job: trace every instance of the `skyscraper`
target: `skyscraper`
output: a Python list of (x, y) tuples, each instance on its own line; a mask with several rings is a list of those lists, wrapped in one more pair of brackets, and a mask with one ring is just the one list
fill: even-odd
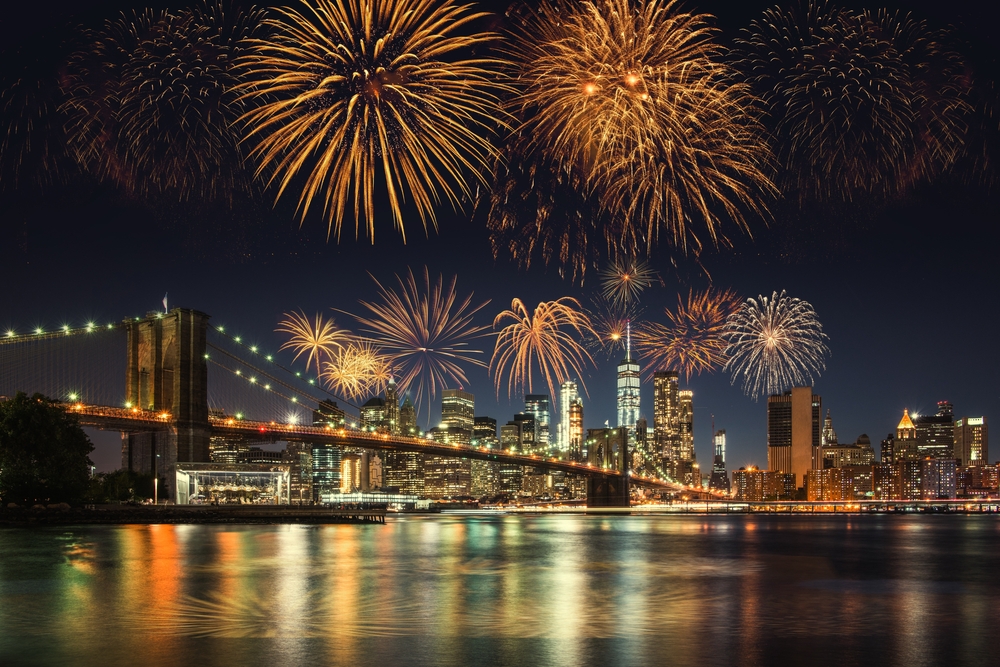
[(988, 464), (989, 460), (988, 453), (988, 425), (985, 417), (966, 417), (956, 421), (954, 429), (954, 454), (959, 466), (979, 466)]
[(560, 415), (559, 423), (557, 426), (556, 447), (559, 451), (564, 452), (568, 451), (570, 447), (570, 412), (572, 403), (579, 398), (578, 385), (576, 381), (566, 381), (561, 384), (560, 388), (559, 403), (558, 407)]
[(679, 457), (678, 391), (678, 374), (673, 371), (656, 371), (653, 378), (654, 390), (654, 413), (653, 417), (654, 445), (660, 456), (665, 467), (669, 467)]
[(725, 461), (726, 441), (726, 433), (725, 429), (719, 429), (713, 436), (713, 443), (714, 453), (712, 473), (709, 484), (710, 489), (726, 493), (729, 493), (731, 488), (729, 478), (727, 474)]
[(571, 461), (583, 461), (584, 416), (582, 399), (578, 397), (570, 404), (569, 409), (568, 441), (567, 450)]
[(474, 394), (457, 389), (445, 389), (442, 393), (442, 424), (467, 429), (471, 436), (474, 426)]
[(525, 396), (525, 413), (531, 414), (534, 417), (535, 441), (537, 449), (545, 453), (549, 453), (550, 437), (550, 398), (548, 394), (529, 394)]
[[(314, 502), (326, 503), (334, 501), (333, 495), (340, 492), (342, 484), (342, 478), (341, 471), (342, 467), (343, 449), (334, 445), (319, 443), (312, 443), (312, 498)], [(335, 402), (324, 400), (319, 402), (317, 409), (313, 415), (313, 425), (339, 427), (343, 425), (345, 420), (345, 413), (339, 408)]]
[(417, 430), (416, 425), (416, 420), (415, 407), (407, 395), (399, 409), (399, 430), (402, 435), (416, 435)]
[[(443, 497), (468, 496), (471, 492), (471, 463), (468, 459), (427, 455), (425, 459), (425, 493), (432, 497)], [(474, 424), (474, 395), (458, 389), (447, 389), (442, 392), (442, 426), (431, 430), (436, 440), (461, 444), (470, 444), (473, 434)]]
[(399, 403), (398, 399), (397, 386), (394, 379), (390, 378), (385, 391), (385, 426), (391, 434), (395, 435), (400, 433), (399, 414)]
[(918, 458), (917, 451), (916, 428), (908, 413), (908, 409), (904, 409), (904, 413), (897, 427), (893, 445), (893, 460), (897, 462), (909, 460), (915, 460)]
[(629, 439), (634, 441), (634, 429), (639, 417), (640, 401), (640, 364), (631, 357), (630, 330), (630, 325), (627, 325), (626, 346), (626, 357), (618, 364), (617, 381), (617, 406), (618, 426), (628, 428), (631, 435)]
[(811, 387), (796, 387), (782, 394), (769, 396), (767, 409), (768, 435), (768, 466), (770, 470), (795, 474), (796, 484), (803, 485), (807, 471), (816, 467), (822, 467), (821, 456), (821, 397), (814, 394)]
[(916, 432), (917, 457), (922, 458), (928, 457), (943, 459), (950, 459), (954, 457), (954, 413), (952, 404), (947, 401), (939, 401), (937, 413), (933, 415), (920, 415), (913, 419)]

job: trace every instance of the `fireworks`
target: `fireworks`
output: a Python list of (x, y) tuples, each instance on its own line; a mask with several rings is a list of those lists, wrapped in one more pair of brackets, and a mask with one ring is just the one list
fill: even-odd
[(322, 362), (331, 358), (348, 343), (349, 331), (337, 329), (333, 318), (324, 318), (318, 312), (313, 322), (302, 312), (286, 313), (275, 331), (286, 334), (290, 338), (278, 349), (282, 350), (290, 349), (295, 351), (295, 360), (306, 354), (306, 368), (315, 367), (317, 374), (322, 373)]
[(92, 47), (71, 57), (65, 84), (67, 99), (61, 110), (66, 114), (70, 149), (82, 167), (101, 178), (112, 181), (142, 195), (171, 193), (181, 200), (191, 196), (228, 198), (243, 182), (238, 138), (228, 129), (246, 109), (236, 92), (234, 62), (253, 39), (261, 35), (261, 10), (225, 12), (222, 4), (206, 4), (201, 9), (155, 12), (151, 10), (107, 22), (103, 31), (93, 37)]
[(479, 179), (497, 153), (485, 136), (488, 127), (497, 124), (498, 62), (461, 56), (494, 39), (492, 34), (462, 35), (458, 32), (484, 15), (448, 0), (315, 0), (315, 6), (307, 5), (301, 11), (277, 9), (278, 18), (266, 22), (275, 31), (270, 39), (258, 41), (253, 54), (242, 60), (249, 78), (245, 96), (263, 102), (243, 117), (254, 145), (252, 153), (278, 186), (278, 198), (294, 184), (303, 186), (298, 198), (298, 212), (303, 219), (314, 204), (321, 206), (331, 234), (339, 238), (343, 221), (352, 209), (356, 230), (363, 212), (369, 237), (374, 238), (376, 191), (385, 186), (395, 225), (405, 239), (403, 204), (409, 199), (425, 226), (436, 223), (434, 206), (444, 198), (457, 208), (462, 197), (472, 197), (466, 174)]
[(780, 161), (787, 173), (786, 184), (805, 194), (850, 199), (855, 192), (892, 194), (949, 168), (962, 150), (968, 112), (968, 76), (961, 57), (945, 45), (941, 35), (907, 15), (848, 11), (822, 1), (806, 4), (803, 10), (768, 9), (761, 20), (754, 21), (739, 44), (743, 54), (740, 66), (760, 92), (776, 125)]
[(656, 278), (656, 273), (650, 269), (647, 263), (633, 259), (626, 261), (615, 261), (605, 270), (601, 274), (601, 284), (603, 297), (610, 302), (624, 307), (638, 301), (639, 294), (646, 288), (650, 286)]
[(730, 290), (714, 290), (710, 288), (702, 291), (689, 291), (686, 301), (679, 295), (676, 310), (666, 309), (665, 313), (669, 321), (666, 325), (653, 322), (643, 323), (634, 334), (636, 345), (648, 371), (665, 370), (676, 370), (689, 380), (691, 376), (720, 369), (725, 365), (727, 342), (723, 336), (726, 330), (727, 319), (740, 307), (739, 298)]
[(584, 339), (589, 349), (601, 352), (610, 358), (617, 355), (621, 351), (625, 349), (627, 328), (630, 322), (638, 322), (640, 315), (640, 310), (633, 305), (623, 307), (609, 302), (602, 298), (593, 299), (593, 307), (588, 309), (587, 314), (592, 327), (593, 335)]
[(401, 389), (412, 392), (416, 407), (424, 409), (429, 416), (430, 402), (442, 388), (468, 385), (463, 365), (487, 366), (475, 356), (483, 351), (469, 348), (469, 341), (484, 335), (488, 327), (473, 324), (473, 318), (488, 302), (472, 306), (472, 293), (461, 300), (455, 292), (456, 277), (445, 283), (442, 275), (433, 283), (425, 266), (423, 273), (423, 285), (419, 285), (411, 269), (405, 280), (397, 275), (400, 288), (398, 292), (385, 287), (376, 280), (382, 298), (379, 303), (360, 302), (371, 314), (367, 317), (356, 316), (357, 321), (367, 328), (365, 332), (391, 362)]
[(780, 295), (776, 292), (769, 298), (747, 299), (728, 320), (723, 336), (729, 342), (725, 352), (729, 358), (724, 367), (732, 372), (732, 383), (742, 376), (744, 392), (754, 397), (779, 393), (792, 386), (809, 385), (825, 368), (824, 357), (830, 352), (825, 342), (827, 338), (812, 306), (806, 301), (788, 297), (783, 290)]
[(584, 190), (596, 193), (609, 220), (608, 246), (632, 252), (647, 250), (660, 239), (672, 246), (697, 253), (706, 242), (725, 242), (724, 220), (732, 220), (737, 229), (746, 230), (745, 212), (762, 210), (761, 193), (773, 189), (764, 172), (770, 157), (747, 87), (733, 79), (731, 69), (721, 61), (706, 16), (681, 12), (672, 0), (597, 0), (575, 3), (547, 0), (520, 22), (517, 52), (519, 91), (513, 111), (523, 121), (518, 133), (536, 150), (565, 171), (582, 173)]
[[(494, 328), (500, 328), (489, 367), (494, 376), (498, 394), (506, 375), (509, 396), (513, 395), (516, 387), (523, 393), (533, 391), (533, 369), (538, 368), (549, 389), (550, 395), (555, 403), (557, 385), (576, 376), (582, 382), (582, 370), (586, 363), (594, 361), (578, 340), (587, 336), (596, 336), (588, 317), (574, 298), (564, 297), (557, 300), (539, 303), (532, 314), (520, 299), (513, 299), (511, 308), (498, 314), (494, 320)], [(509, 324), (499, 327), (509, 320)]]
[(332, 352), (329, 357), (329, 361), (324, 362), (321, 378), (332, 391), (353, 400), (362, 400), (370, 396), (382, 393), (391, 377), (389, 361), (377, 348), (367, 341), (352, 341)]

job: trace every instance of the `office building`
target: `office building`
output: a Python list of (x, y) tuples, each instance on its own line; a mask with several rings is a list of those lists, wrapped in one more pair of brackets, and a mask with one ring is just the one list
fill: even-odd
[(627, 325), (625, 358), (619, 363), (617, 374), (617, 426), (628, 428), (633, 442), (634, 442), (634, 429), (639, 417), (640, 405), (640, 365), (631, 355), (630, 325)]
[(457, 389), (445, 389), (442, 393), (442, 412), (441, 421), (444, 425), (462, 428), (472, 432), (474, 425), (474, 394)]
[(570, 448), (570, 425), (571, 417), (570, 415), (571, 407), (576, 401), (580, 399), (577, 381), (565, 381), (560, 386), (560, 391), (558, 408), (560, 417), (557, 427), (557, 433), (555, 445), (559, 452), (567, 452)]
[[(470, 460), (456, 457), (449, 457), (426, 455), (424, 463), (424, 483), (425, 495), (432, 498), (453, 497), (465, 497), (471, 494), (472, 473)], [(442, 392), (442, 408), (441, 425), (430, 430), (427, 434), (436, 441), (451, 444), (470, 445), (472, 440), (475, 423), (474, 411), (474, 395), (458, 389), (447, 389)]]
[(796, 480), (793, 473), (760, 470), (754, 466), (734, 470), (732, 488), (737, 500), (756, 502), (775, 500), (788, 500), (793, 499), (796, 492)]
[(921, 497), (925, 500), (942, 500), (955, 499), (957, 490), (956, 485), (956, 460), (949, 458), (936, 458), (928, 456), (920, 461), (921, 467)]
[(893, 461), (897, 462), (914, 460), (918, 460), (918, 452), (916, 434), (916, 428), (908, 412), (908, 409), (904, 409), (904, 413), (897, 427), (893, 445)]
[(991, 465), (968, 466), (958, 467), (956, 471), (956, 490), (958, 498), (995, 498), (1000, 496), (1000, 465), (993, 464)]
[(678, 459), (680, 446), (678, 416), (679, 412), (678, 397), (679, 390), (678, 373), (671, 371), (655, 371), (653, 378), (654, 404), (653, 424), (654, 438), (654, 445), (662, 459), (664, 467), (669, 467), (672, 462)]
[(822, 463), (821, 468), (839, 468), (857, 466), (869, 466), (875, 463), (875, 455), (869, 437), (863, 433), (854, 444), (840, 444), (834, 439), (833, 443), (824, 445), (821, 449)]
[(805, 481), (808, 470), (821, 467), (821, 397), (814, 394), (811, 387), (795, 387), (779, 395), (773, 395), (768, 398), (767, 414), (768, 438), (768, 466), (770, 470), (793, 473), (797, 480)]
[(729, 493), (731, 489), (729, 478), (726, 469), (725, 457), (726, 447), (726, 433), (725, 429), (718, 429), (713, 436), (713, 444), (714, 454), (712, 472), (709, 484), (711, 490), (725, 493)]
[(399, 404), (397, 386), (394, 379), (390, 378), (385, 391), (385, 414), (384, 423), (385, 427), (391, 434), (396, 435), (401, 433), (399, 414)]
[[(501, 495), (500, 469), (502, 464), (491, 461), (471, 460), (471, 493), (474, 498), (491, 498)], [(473, 439), (473, 444), (492, 449), (500, 449), (496, 419), (486, 416), (478, 416), (474, 418)]]
[[(343, 451), (340, 447), (326, 443), (311, 443), (312, 449), (312, 498), (314, 502), (325, 503), (334, 502), (334, 496), (340, 493), (342, 488), (342, 473)], [(322, 400), (313, 414), (313, 426), (339, 428), (345, 425), (346, 415), (334, 401)]]
[(399, 432), (403, 435), (417, 435), (418, 431), (416, 421), (415, 406), (407, 395), (399, 409)]
[(289, 466), (289, 502), (294, 505), (308, 505), (312, 503), (313, 471), (312, 457), (313, 447), (312, 443), (300, 442), (288, 442), (281, 461)]
[(527, 413), (518, 413), (514, 415), (513, 421), (519, 425), (520, 429), (520, 451), (524, 453), (539, 453), (540, 450), (535, 439), (537, 432), (536, 423), (534, 415)]
[(952, 403), (945, 401), (938, 401), (937, 413), (933, 415), (919, 415), (913, 419), (916, 438), (917, 457), (922, 459), (928, 457), (946, 459), (954, 458), (954, 416)]
[(584, 415), (582, 399), (578, 397), (569, 406), (568, 416), (569, 418), (567, 451), (570, 461), (583, 461), (584, 427)]
[(955, 422), (954, 433), (954, 456), (957, 460), (959, 466), (984, 465), (989, 462), (988, 451), (988, 425), (985, 417), (965, 417)]
[(379, 397), (371, 397), (360, 409), (360, 426), (362, 430), (372, 431), (385, 428), (386, 416), (386, 403), (384, 399)]
[(534, 439), (536, 450), (541, 453), (550, 454), (550, 399), (548, 394), (527, 394), (525, 398), (525, 413), (531, 415), (534, 421)]

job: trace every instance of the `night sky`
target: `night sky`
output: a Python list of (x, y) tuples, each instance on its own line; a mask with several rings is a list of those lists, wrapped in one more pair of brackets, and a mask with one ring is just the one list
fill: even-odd
[[(109, 187), (80, 180), (43, 191), (7, 189), (0, 197), (0, 261), (7, 284), (0, 294), (0, 326), (25, 330), (36, 325), (118, 320), (157, 309), (166, 291), (172, 305), (203, 310), (216, 322), (273, 350), (282, 342), (273, 331), (282, 313), (300, 308), (309, 313), (337, 308), (360, 313), (357, 300), (374, 298), (376, 289), (368, 271), (386, 285), (409, 267), (458, 276), (458, 292), (475, 292), (475, 302), (491, 301), (480, 315), (484, 325), (516, 296), (531, 304), (568, 295), (586, 302), (597, 292), (595, 271), (582, 287), (561, 278), (553, 266), (520, 270), (503, 257), (494, 261), (482, 216), (439, 209), (440, 230), (423, 239), (414, 220), (407, 245), (400, 242), (386, 211), (377, 224), (375, 245), (348, 232), (339, 244), (327, 241), (324, 221), (313, 216), (300, 227), (287, 200), (272, 208), (273, 192), (231, 206), (129, 200)], [(735, 237), (733, 249), (705, 252), (700, 263), (657, 248), (650, 260), (664, 282), (642, 294), (645, 315), (662, 319), (662, 307), (676, 305), (677, 293), (705, 286), (731, 287), (745, 297), (782, 290), (812, 303), (829, 338), (828, 368), (815, 385), (843, 443), (868, 433), (874, 444), (895, 428), (904, 408), (920, 413), (934, 411), (937, 400), (951, 400), (958, 416), (998, 415), (1000, 366), (995, 343), (1000, 281), (996, 267), (1000, 217), (996, 190), (952, 176), (927, 184), (897, 200), (799, 208), (792, 202), (774, 202), (770, 224), (751, 219), (752, 239)], [(751, 400), (722, 373), (692, 377), (687, 386), (694, 391), (696, 452), (704, 468), (711, 460), (710, 419), (727, 431), (729, 470), (751, 463), (766, 465), (766, 400)], [(44, 44), (64, 26), (112, 15), (118, 7), (143, 7), (145, 3), (59, 3), (9, 9), (0, 22), (8, 52), (21, 44)], [(946, 3), (895, 3), (935, 22), (955, 24), (990, 71), (994, 16), (964, 0)], [(585, 425), (593, 429), (615, 419), (615, 360), (594, 356), (599, 365), (586, 376)], [(472, 368), (468, 374), (478, 413), (504, 423), (524, 407), (519, 397), (497, 396), (485, 369)], [(724, 42), (771, 3), (687, 2), (687, 6), (716, 14)], [(102, 470), (118, 467), (118, 435), (101, 434), (94, 460)], [(642, 412), (652, 419), (652, 387), (643, 387)], [(491, 339), (479, 340), (485, 362), (492, 351)], [(351, 328), (352, 319), (336, 314), (339, 324)], [(874, 9), (888, 4), (841, 3)]]

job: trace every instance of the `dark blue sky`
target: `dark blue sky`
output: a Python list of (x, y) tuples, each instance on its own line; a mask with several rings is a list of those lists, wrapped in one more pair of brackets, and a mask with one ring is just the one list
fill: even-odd
[[(286, 206), (271, 210), (269, 198), (249, 215), (234, 215), (224, 207), (166, 207), (127, 202), (106, 188), (82, 184), (37, 195), (0, 198), (0, 260), (8, 285), (0, 294), (0, 326), (28, 327), (124, 317), (156, 309), (165, 291), (174, 305), (204, 310), (220, 323), (275, 350), (281, 342), (273, 331), (281, 313), (301, 307), (308, 313), (336, 308), (358, 312), (357, 299), (376, 295), (369, 271), (386, 284), (409, 267), (459, 275), (458, 292), (475, 291), (476, 301), (491, 300), (481, 314), (485, 325), (516, 296), (531, 304), (569, 294), (585, 301), (597, 291), (592, 278), (582, 287), (560, 279), (554, 269), (538, 266), (525, 273), (503, 259), (494, 262), (481, 219), (442, 212), (441, 231), (425, 240), (414, 233), (406, 247), (397, 240), (386, 215), (379, 226), (377, 242), (326, 243), (323, 223), (309, 219), (301, 231)], [(813, 304), (830, 339), (827, 370), (815, 385), (843, 442), (866, 432), (875, 444), (894, 428), (903, 410), (930, 412), (938, 400), (951, 400), (958, 415), (998, 415), (1000, 366), (995, 341), (1000, 283), (995, 268), (999, 237), (996, 193), (950, 181), (933, 185), (889, 205), (856, 205), (809, 214), (778, 204), (771, 226), (753, 222), (754, 239), (738, 239), (733, 250), (706, 253), (702, 262), (716, 284), (750, 297), (782, 289)], [(688, 386), (694, 390), (696, 451), (700, 462), (710, 462), (710, 414), (728, 432), (730, 469), (749, 463), (766, 464), (766, 402), (749, 399), (722, 374), (693, 377)], [(695, 263), (681, 260), (677, 269), (659, 252), (651, 259), (665, 283), (642, 295), (647, 317), (662, 317), (662, 306), (675, 304), (677, 292), (708, 285), (708, 279)], [(584, 402), (587, 427), (614, 420), (615, 360), (601, 359), (584, 379), (590, 392)], [(498, 399), (484, 369), (469, 369), (470, 387), (477, 397), (477, 413), (496, 417), (502, 423), (523, 407), (520, 399)], [(102, 468), (114, 467), (118, 459), (116, 437), (104, 437), (94, 458)], [(643, 385), (642, 412), (651, 418), (651, 386)], [(728, 17), (733, 25), (754, 14), (744, 5)], [(724, 15), (726, 3), (708, 2), (701, 8)], [(483, 361), (490, 359), (491, 341), (482, 339)], [(339, 323), (351, 327), (350, 318), (338, 316)]]

